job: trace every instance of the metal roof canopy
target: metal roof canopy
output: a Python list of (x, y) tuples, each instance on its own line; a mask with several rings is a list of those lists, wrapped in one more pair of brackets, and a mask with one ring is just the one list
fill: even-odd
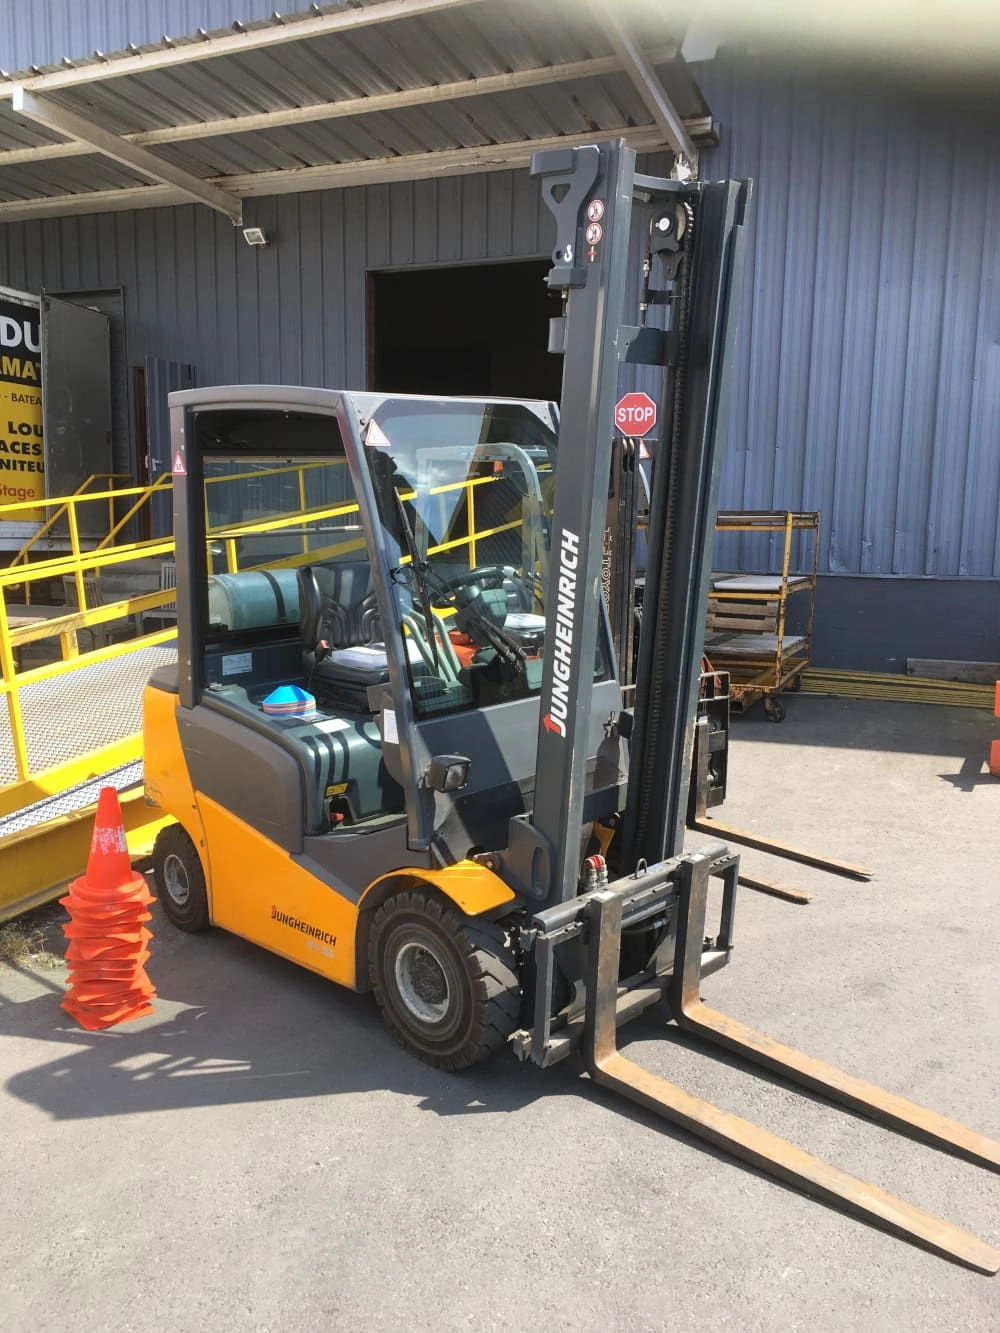
[(244, 198), (527, 165), (533, 150), (621, 136), (638, 151), (670, 150), (696, 171), (698, 147), (717, 142), (708, 108), (662, 19), (649, 16), (622, 18), (597, 3), (524, 0), (382, 0), (312, 8), (308, 14), (285, 16), (160, 43), (14, 75), (0, 70), (0, 222), (203, 201), (241, 226)]

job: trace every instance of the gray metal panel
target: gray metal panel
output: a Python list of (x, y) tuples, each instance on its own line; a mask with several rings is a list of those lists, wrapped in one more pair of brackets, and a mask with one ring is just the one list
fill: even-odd
[[(49, 293), (60, 299), (97, 310), (108, 317), (110, 337), (112, 464), (113, 472), (128, 478), (134, 474), (136, 462), (132, 439), (127, 341), (124, 319), (124, 293), (118, 289), (109, 291), (53, 291)], [(84, 249), (98, 245), (94, 227), (81, 229), (81, 245)]]
[[(724, 508), (821, 509), (823, 516), (821, 572), (877, 575), (1000, 576), (997, 498), (1000, 485), (1000, 321), (995, 264), (1000, 245), (1000, 172), (997, 135), (1000, 98), (995, 88), (911, 89), (858, 73), (782, 68), (726, 55), (693, 71), (724, 131), (719, 149), (701, 154), (704, 177), (751, 175), (756, 180), (745, 288), (746, 316), (735, 374), (721, 503)], [(772, 539), (729, 539), (717, 558), (726, 567), (775, 567), (780, 547)]]
[[(818, 667), (889, 673), (904, 673), (907, 658), (950, 659), (991, 663), (1000, 662), (1000, 581), (993, 579), (876, 578), (865, 576), (825, 576), (818, 579), (812, 660)], [(989, 729), (990, 719), (983, 714), (984, 725)]]
[[(47, 494), (61, 496), (74, 493), (90, 475), (113, 472), (111, 433), (110, 338), (109, 319), (105, 314), (42, 294), (41, 303), (42, 363), (45, 462)], [(81, 534), (102, 536), (107, 529), (105, 511), (86, 504), (77, 512)]]

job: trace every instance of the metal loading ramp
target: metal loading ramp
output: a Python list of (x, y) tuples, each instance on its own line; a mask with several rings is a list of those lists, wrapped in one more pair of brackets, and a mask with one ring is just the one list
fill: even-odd
[(130, 853), (136, 857), (147, 853), (162, 821), (144, 802), (141, 748), (142, 693), (145, 682), (155, 668), (177, 661), (173, 644), (146, 646), (106, 660), (83, 661), (71, 672), (18, 685), (20, 736), (32, 776), (25, 780), (18, 774), (11, 709), (0, 709), (0, 921), (52, 899), (66, 882), (82, 871), (86, 861), (95, 806), (102, 786), (113, 786), (119, 793)]
[[(141, 732), (143, 687), (151, 672), (160, 666), (176, 662), (176, 648), (170, 644), (136, 649), (125, 656), (81, 665), (73, 672), (19, 686), (24, 738), (32, 773), (41, 773), (66, 765), (93, 751), (100, 751)], [(14, 739), (9, 712), (3, 709), (0, 713), (0, 788), (19, 782), (15, 760)], [(62, 814), (80, 807), (71, 790), (59, 794), (59, 800), (67, 803), (56, 812)], [(0, 820), (0, 837), (14, 831), (4, 819)]]

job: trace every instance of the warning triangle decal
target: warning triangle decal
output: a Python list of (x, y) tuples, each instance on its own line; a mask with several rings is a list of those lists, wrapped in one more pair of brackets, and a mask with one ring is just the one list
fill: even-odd
[(365, 436), (365, 445), (371, 447), (388, 446), (390, 442), (376, 421), (374, 419), (369, 422)]
[(182, 452), (179, 449), (175, 454), (172, 471), (172, 475), (182, 476), (186, 475), (186, 469)]

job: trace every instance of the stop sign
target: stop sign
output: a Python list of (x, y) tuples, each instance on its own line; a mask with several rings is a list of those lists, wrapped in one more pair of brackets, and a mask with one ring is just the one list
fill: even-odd
[(644, 392), (633, 391), (624, 395), (617, 403), (615, 409), (615, 424), (622, 433), (631, 436), (643, 436), (656, 425), (657, 410), (654, 401)]

